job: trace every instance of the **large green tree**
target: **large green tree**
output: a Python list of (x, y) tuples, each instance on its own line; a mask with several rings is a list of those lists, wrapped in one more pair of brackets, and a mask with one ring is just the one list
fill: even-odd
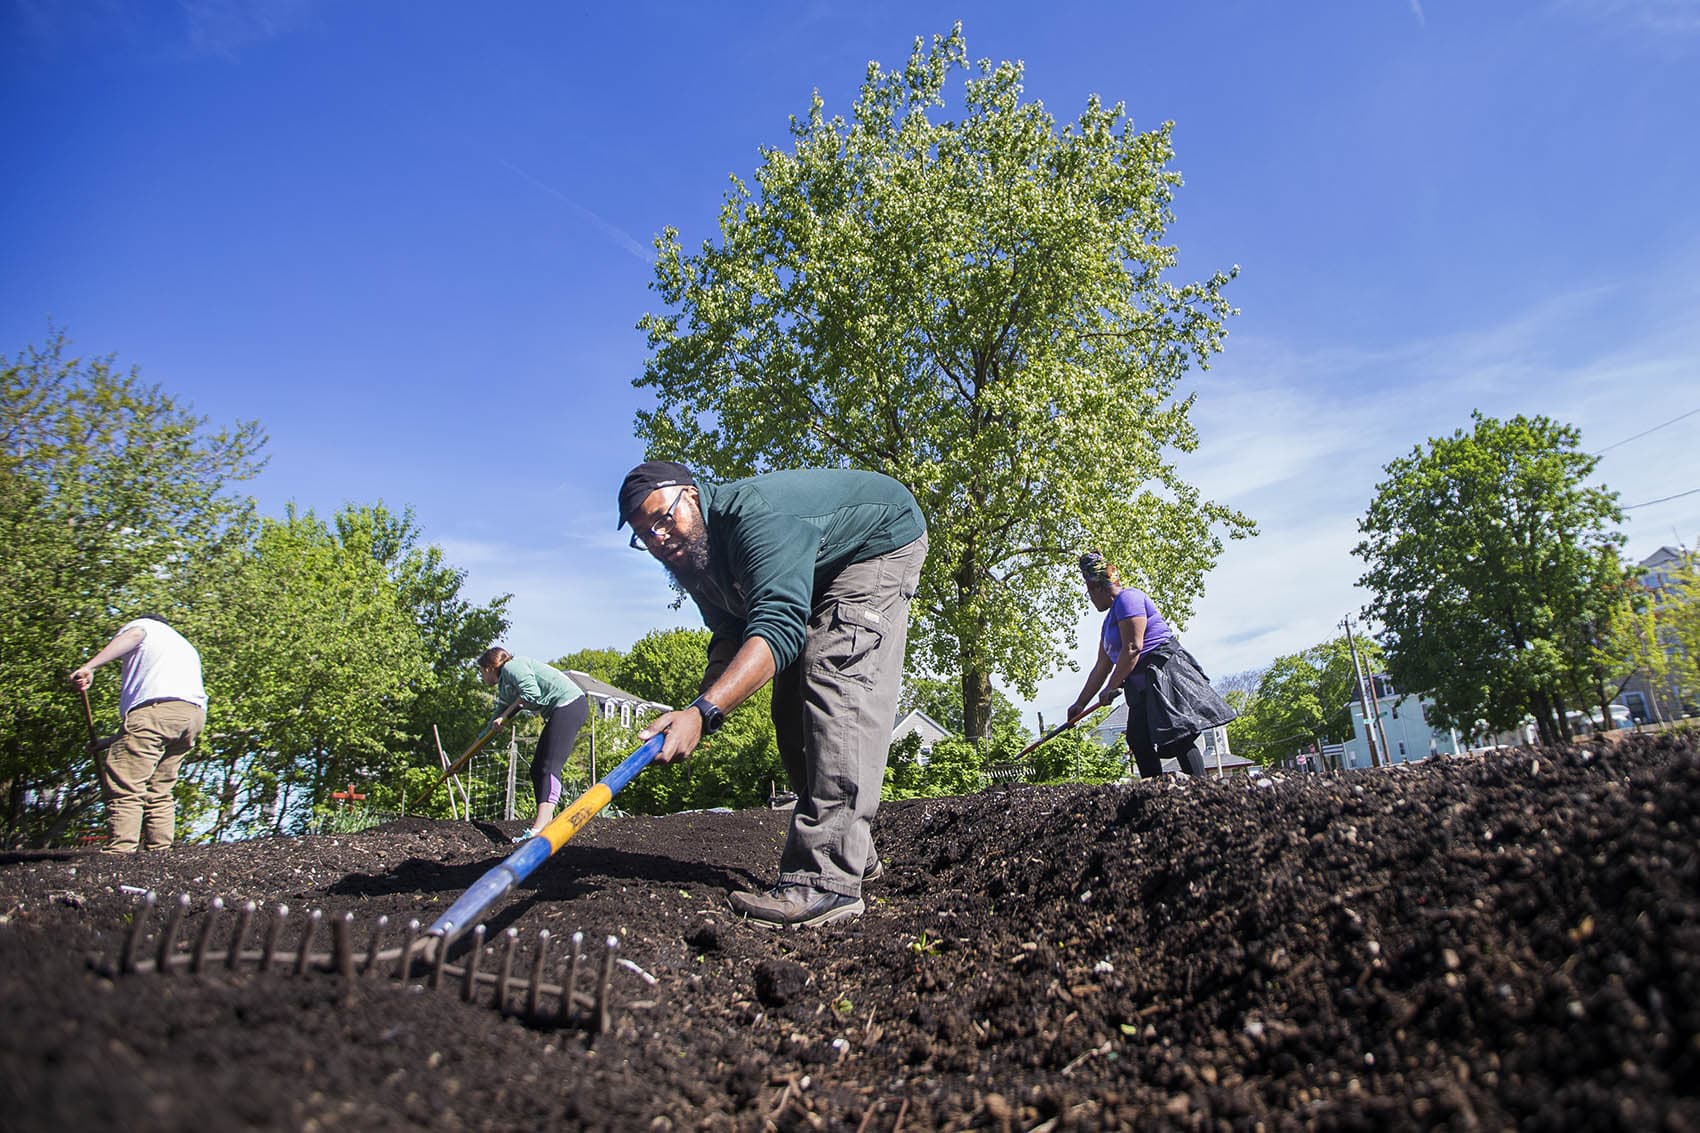
[[(27, 348), (15, 358), (0, 356), (0, 594), (0, 821), (5, 838), (14, 840), (60, 829), (98, 798), (92, 764), (82, 749), (88, 735), (77, 696), (66, 683), (66, 674), (96, 651), (126, 618), (151, 611), (179, 621), (198, 604), (194, 572), (201, 563), (222, 559), (245, 540), (251, 520), (252, 502), (229, 489), (259, 471), (264, 435), (253, 421), (218, 429), (133, 370), (121, 371), (112, 358), (84, 359), (72, 356), (64, 333), (54, 331), (43, 346)], [(96, 718), (108, 732), (117, 718), (116, 679), (103, 679), (90, 692)]]
[[(1259, 762), (1272, 763), (1312, 745), (1345, 742), (1353, 736), (1351, 704), (1358, 695), (1357, 675), (1347, 639), (1343, 636), (1316, 645), (1298, 653), (1280, 656), (1260, 673), (1255, 691), (1231, 690), (1225, 694), (1241, 716), (1227, 726), (1231, 749)], [(1384, 668), (1380, 644), (1364, 637), (1356, 642), (1361, 661), (1373, 672)]]
[(1566, 700), (1589, 667), (1589, 626), (1603, 617), (1602, 596), (1610, 593), (1614, 557), (1600, 552), (1624, 541), (1612, 526), (1622, 520), (1615, 493), (1588, 483), (1598, 459), (1581, 450), (1578, 430), (1541, 416), (1497, 420), (1476, 412), (1473, 429), (1434, 439), (1391, 463), (1359, 528), (1364, 537), (1354, 550), (1369, 566), (1359, 582), (1374, 596), (1366, 612), (1381, 624), (1389, 674), (1398, 689), (1431, 693), (1438, 723), (1474, 733), (1479, 722), (1498, 732), (1532, 716), (1544, 743), (1567, 737)]
[(583, 648), (564, 655), (551, 663), (553, 667), (563, 671), (572, 670), (586, 673), (593, 678), (609, 684), (616, 684), (620, 668), (626, 656), (622, 651), (611, 647), (597, 648)]
[[(637, 429), (652, 456), (685, 460), (711, 477), (731, 478), (785, 466), (851, 466), (887, 472), (912, 489), (926, 514), (932, 543), (914, 616), (911, 657), (926, 672), (960, 674), (963, 724), (970, 740), (989, 732), (994, 674), (1028, 695), (1066, 656), (1058, 647), (1082, 605), (1073, 555), (1091, 545), (1115, 558), (1183, 624), (1221, 547), (1220, 529), (1237, 538), (1253, 528), (1245, 516), (1205, 499), (1178, 474), (1169, 455), (1197, 444), (1181, 379), (1220, 348), (1230, 307), (1222, 292), (1233, 272), (1175, 283), (1176, 248), (1166, 240), (1176, 186), (1170, 125), (1139, 132), (1121, 107), (1090, 98), (1076, 120), (1060, 129), (1042, 103), (1024, 98), (1020, 63), (970, 63), (960, 28), (916, 48), (900, 70), (870, 64), (850, 119), (826, 116), (819, 96), (791, 126), (792, 148), (763, 148), (753, 188), (736, 178), (721, 210), (719, 239), (689, 254), (671, 227), (661, 235), (654, 287), (668, 309), (642, 318), (652, 352), (637, 384), (655, 392), (656, 409), (638, 414)], [(955, 117), (945, 116), (954, 72), (965, 72)]]
[[(210, 703), (208, 735), (185, 777), (211, 807), (207, 832), (213, 837), (299, 829), (334, 790), (355, 781), (375, 793), (390, 790), (408, 761), (410, 713), (421, 689), (432, 688), (434, 675), (419, 610), (406, 600), (392, 570), (406, 551), (396, 538), (403, 528), (383, 509), (349, 507), (328, 523), (307, 511), (264, 522), (251, 549), (217, 588), (209, 588), (188, 625), (201, 647)], [(394, 798), (374, 798), (372, 805), (394, 804)]]

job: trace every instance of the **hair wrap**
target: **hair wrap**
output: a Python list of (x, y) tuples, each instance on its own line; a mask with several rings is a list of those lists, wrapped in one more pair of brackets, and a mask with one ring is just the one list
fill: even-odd
[(1090, 550), (1079, 557), (1079, 569), (1087, 582), (1093, 584), (1104, 584), (1113, 580), (1114, 569), (1101, 553)]

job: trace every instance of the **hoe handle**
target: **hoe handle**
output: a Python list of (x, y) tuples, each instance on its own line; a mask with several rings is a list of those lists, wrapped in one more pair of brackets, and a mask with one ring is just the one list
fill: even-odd
[(1050, 730), (1019, 753), (1015, 758), (1020, 759), (1052, 739), (1073, 727), (1078, 723), (1099, 710), (1105, 705), (1099, 704), (1084, 709), (1069, 718), (1062, 724)]
[(79, 692), (86, 722), (91, 742), (99, 739), (92, 711), (87, 689), (82, 687)]
[(493, 738), (507, 722), (522, 706), (522, 699), (515, 699), (477, 736), (471, 744), (443, 773), (422, 798), (417, 805), (422, 806), (430, 801), (436, 790), (452, 776)]

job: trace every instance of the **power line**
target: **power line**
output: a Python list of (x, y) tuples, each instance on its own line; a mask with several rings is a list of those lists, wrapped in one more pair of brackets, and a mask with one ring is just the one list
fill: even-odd
[(1651, 433), (1682, 420), (1700, 413), (1700, 408), (1696, 408), (1631, 436), (1604, 447), (1593, 454), (1597, 457), (1614, 448), (1645, 436)]
[(1627, 511), (1693, 495), (1700, 492), (1700, 487), (1682, 492), (1637, 504), (1627, 506), (1621, 509)]

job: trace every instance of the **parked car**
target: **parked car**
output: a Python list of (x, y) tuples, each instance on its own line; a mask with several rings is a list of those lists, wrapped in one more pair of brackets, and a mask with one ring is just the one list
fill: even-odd
[[(1572, 711), (1567, 714), (1567, 719), (1573, 733), (1598, 732), (1609, 729), (1603, 728), (1600, 713), (1596, 710), (1591, 713)], [(1628, 707), (1614, 703), (1610, 705), (1612, 720), (1609, 730), (1626, 730), (1634, 727), (1634, 721)]]

